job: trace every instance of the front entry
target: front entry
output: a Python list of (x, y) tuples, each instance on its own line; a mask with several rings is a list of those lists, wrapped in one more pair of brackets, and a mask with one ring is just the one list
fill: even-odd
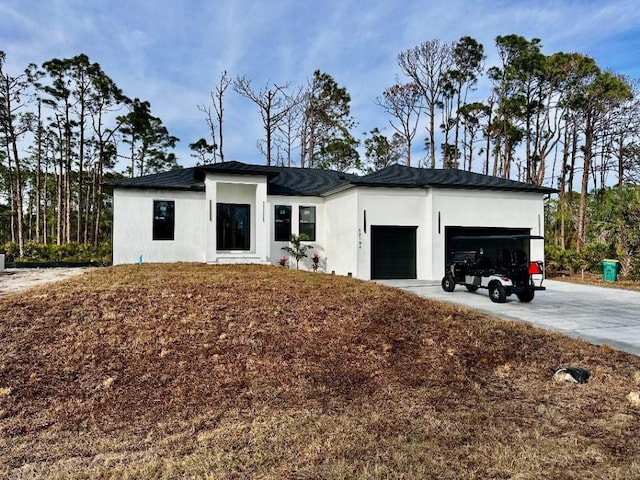
[(417, 227), (413, 226), (371, 226), (371, 279), (417, 279), (416, 260), (416, 235)]

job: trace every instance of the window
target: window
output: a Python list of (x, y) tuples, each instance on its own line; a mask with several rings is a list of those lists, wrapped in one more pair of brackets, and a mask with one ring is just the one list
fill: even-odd
[(312, 206), (308, 207), (301, 206), (299, 209), (299, 235), (306, 234), (309, 241), (315, 241), (316, 237), (316, 208)]
[(275, 205), (275, 241), (289, 241), (291, 233), (291, 206), (279, 205)]
[(250, 250), (250, 205), (246, 204), (237, 204), (217, 203), (217, 250)]
[(153, 205), (153, 240), (174, 240), (175, 220), (175, 201), (154, 200)]

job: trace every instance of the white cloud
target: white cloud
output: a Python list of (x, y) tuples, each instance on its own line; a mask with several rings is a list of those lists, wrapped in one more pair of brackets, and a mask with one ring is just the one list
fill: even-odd
[[(189, 157), (188, 144), (208, 133), (198, 105), (206, 102), (223, 69), (231, 76), (247, 75), (259, 89), (268, 81), (302, 86), (317, 68), (332, 75), (340, 85), (346, 86), (352, 97), (353, 113), (360, 124), (354, 134), (358, 135), (376, 126), (384, 128), (389, 122), (373, 101), (399, 74), (396, 59), (399, 52), (434, 37), (450, 42), (468, 34), (485, 45), (488, 67), (496, 62), (495, 36), (516, 33), (527, 38), (540, 37), (544, 52), (578, 51), (595, 57), (600, 65), (634, 76), (640, 75), (635, 54), (640, 43), (640, 11), (633, 0), (564, 0), (450, 0), (446, 1), (328, 0), (321, 2), (293, 0), (244, 0), (221, 2), (194, 0), (187, 2), (138, 0), (89, 2), (80, 0), (53, 0), (46, 2), (6, 0), (0, 4), (0, 44), (7, 54), (8, 69), (23, 69), (28, 63), (72, 56), (84, 52), (102, 67), (129, 96), (150, 100), (154, 114), (161, 117), (171, 132), (182, 139), (178, 152), (184, 164), (195, 161)], [(225, 132), (227, 158), (261, 162), (255, 143), (263, 135), (255, 106), (228, 90)]]

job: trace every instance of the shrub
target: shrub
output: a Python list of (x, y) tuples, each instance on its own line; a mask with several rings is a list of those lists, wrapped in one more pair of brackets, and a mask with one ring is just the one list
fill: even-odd
[(307, 257), (307, 251), (311, 248), (311, 245), (305, 245), (301, 243), (308, 240), (308, 236), (304, 233), (298, 235), (294, 234), (290, 235), (290, 245), (281, 248), (282, 250), (287, 252), (296, 259), (296, 269), (300, 268), (299, 267), (299, 261)]
[(628, 269), (627, 274), (627, 278), (634, 281), (640, 281), (640, 259), (636, 257), (634, 257), (631, 262)]
[(11, 261), (19, 256), (19, 250), (18, 243), (16, 242), (8, 242), (3, 245), (1, 250), (6, 254), (6, 260)]
[(55, 250), (55, 246), (34, 242), (26, 242), (24, 246), (24, 256), (20, 259), (24, 258), (33, 261), (40, 261), (45, 262), (50, 260)]
[(578, 255), (576, 251), (572, 249), (566, 249), (561, 246), (552, 244), (546, 244), (545, 249), (546, 267), (551, 273), (566, 270), (573, 272), (580, 268), (580, 263)]
[(8, 262), (15, 260), (30, 262), (88, 262), (106, 264), (111, 263), (111, 244), (108, 242), (103, 242), (97, 248), (90, 244), (79, 244), (75, 242), (66, 243), (58, 245), (52, 244), (44, 244), (36, 242), (26, 242), (24, 248), (24, 255), (20, 257), (17, 243), (11, 242), (4, 245), (2, 249), (6, 252)]
[(615, 246), (599, 242), (589, 242), (583, 246), (583, 249), (581, 255), (582, 265), (586, 271), (594, 273), (603, 273), (603, 268), (602, 261), (605, 259), (618, 259), (618, 257)]
[(315, 273), (318, 270), (320, 262), (320, 257), (319, 253), (315, 252), (312, 258), (312, 269)]

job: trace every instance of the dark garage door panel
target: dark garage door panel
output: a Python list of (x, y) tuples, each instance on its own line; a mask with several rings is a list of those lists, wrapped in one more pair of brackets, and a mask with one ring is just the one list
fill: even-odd
[(417, 278), (416, 269), (416, 226), (371, 226), (371, 279), (413, 279)]

